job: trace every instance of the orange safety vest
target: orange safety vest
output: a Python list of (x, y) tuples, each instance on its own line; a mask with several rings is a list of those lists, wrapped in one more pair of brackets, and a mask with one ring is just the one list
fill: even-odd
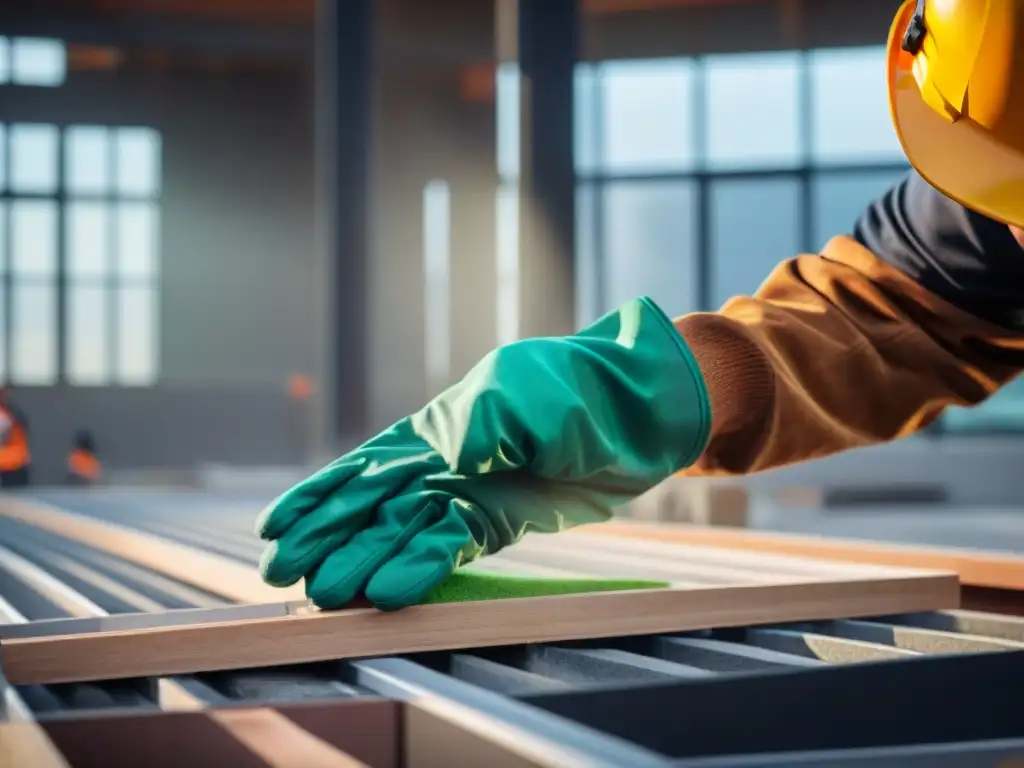
[(0, 472), (14, 471), (24, 468), (30, 463), (31, 457), (29, 448), (27, 432), (22, 424), (17, 421), (9, 411), (0, 406), (0, 415), (6, 417), (10, 422), (9, 430), (4, 440), (0, 445)]
[(97, 457), (89, 452), (82, 449), (77, 448), (72, 450), (69, 455), (67, 463), (69, 472), (76, 476), (80, 477), (87, 480), (94, 481), (98, 479), (101, 473), (101, 464)]

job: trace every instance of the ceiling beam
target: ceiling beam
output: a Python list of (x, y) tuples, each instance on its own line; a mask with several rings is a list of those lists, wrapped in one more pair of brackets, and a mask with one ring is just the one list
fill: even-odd
[(195, 17), (181, 18), (132, 13), (99, 16), (78, 12), (45, 12), (41, 9), (28, 10), (22, 7), (0, 9), (0, 35), (54, 37), (73, 43), (101, 46), (129, 47), (144, 46), (167, 46), (182, 50), (244, 55), (251, 54), (287, 57), (311, 57), (313, 48), (313, 30), (311, 25), (288, 25), (242, 24), (203, 20)]

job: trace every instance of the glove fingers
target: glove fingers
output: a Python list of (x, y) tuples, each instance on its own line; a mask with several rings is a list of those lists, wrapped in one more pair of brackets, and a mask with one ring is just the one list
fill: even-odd
[(482, 547), (476, 542), (468, 525), (453, 501), (443, 517), (413, 537), (400, 552), (391, 558), (373, 575), (365, 589), (365, 596), (381, 610), (395, 610), (422, 602), (433, 590), (449, 578), (461, 564), (475, 560), (482, 552)]
[(260, 538), (267, 540), (279, 538), (301, 518), (316, 511), (330, 497), (358, 482), (365, 483), (366, 488), (378, 488), (382, 498), (397, 494), (415, 477), (436, 470), (441, 459), (419, 438), (405, 436), (397, 427), (379, 437), (372, 446), (364, 447), (339, 458), (288, 490), (263, 510), (256, 519), (256, 530)]
[(265, 549), (260, 562), (261, 577), (268, 583), (277, 586), (287, 586), (296, 582), (319, 566), (327, 555), (342, 546), (361, 530), (373, 524), (375, 515), (386, 506), (387, 496), (399, 490), (379, 481), (366, 483), (360, 478), (350, 482), (330, 496), (317, 508), (298, 517)]
[(370, 527), (359, 531), (344, 545), (330, 553), (306, 580), (306, 595), (318, 606), (325, 609), (340, 608), (352, 601), (364, 588), (372, 576), (389, 558), (402, 549), (411, 538), (428, 526), (439, 513), (440, 507), (425, 494), (408, 494), (390, 500), (380, 508), (377, 522)]
[(366, 460), (354, 456), (346, 456), (338, 459), (289, 489), (264, 508), (256, 519), (256, 532), (261, 539), (268, 540), (278, 538), (287, 530), (305, 515), (318, 508), (329, 495), (348, 482), (359, 473)]

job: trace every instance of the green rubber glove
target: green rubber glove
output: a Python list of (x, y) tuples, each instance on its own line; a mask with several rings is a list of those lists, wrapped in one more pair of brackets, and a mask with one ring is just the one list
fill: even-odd
[(259, 515), (258, 534), (269, 543), (260, 562), (261, 575), (268, 584), (286, 586), (305, 578), (307, 596), (323, 608), (338, 608), (362, 593), (380, 609), (392, 610), (419, 602), (463, 564), (517, 542), (527, 531), (553, 532), (610, 518), (613, 508), (634, 498), (699, 458), (709, 437), (711, 412), (706, 387), (693, 356), (667, 316), (649, 298), (634, 300), (575, 334), (564, 337), (526, 339), (495, 349), (456, 384), (411, 416), (400, 421), (283, 494)]

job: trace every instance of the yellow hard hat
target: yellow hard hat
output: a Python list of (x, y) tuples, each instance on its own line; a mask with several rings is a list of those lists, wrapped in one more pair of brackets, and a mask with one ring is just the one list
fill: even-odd
[(888, 93), (892, 120), (900, 142), (910, 163), (931, 185), (968, 208), (1008, 224), (1024, 227), (1024, 0), (905, 0), (892, 23), (887, 46)]

